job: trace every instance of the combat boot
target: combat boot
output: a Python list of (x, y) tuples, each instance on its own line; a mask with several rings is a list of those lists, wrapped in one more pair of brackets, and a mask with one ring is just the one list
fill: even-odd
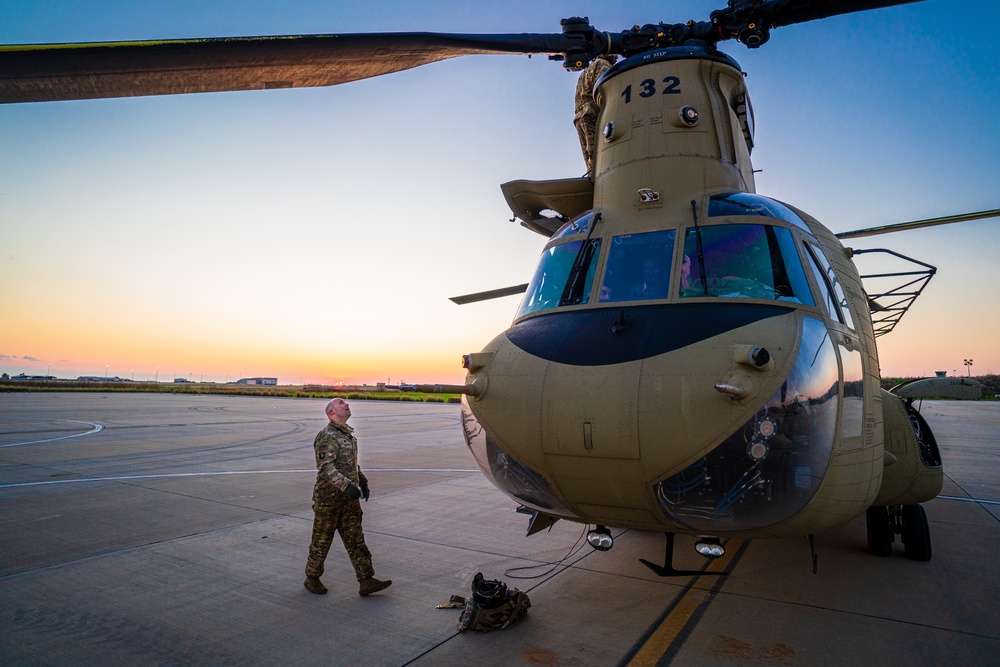
[(360, 582), (360, 587), (359, 594), (362, 596), (366, 596), (383, 590), (387, 588), (392, 584), (392, 580), (379, 580), (373, 577), (370, 577)]
[(318, 577), (307, 576), (304, 582), (304, 587), (310, 592), (316, 594), (325, 594), (329, 591), (322, 583)]

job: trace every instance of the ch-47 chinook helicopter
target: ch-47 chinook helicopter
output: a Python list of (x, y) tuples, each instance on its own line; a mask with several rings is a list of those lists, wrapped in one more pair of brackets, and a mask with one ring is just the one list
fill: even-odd
[(910, 0), (732, 0), (707, 21), (648, 25), (616, 33), (598, 31), (584, 18), (565, 19), (560, 34), (469, 35), (406, 33), (235, 38), (0, 47), (0, 103), (332, 85), (386, 74), (458, 56), (478, 54), (547, 54), (575, 71), (602, 55), (625, 56), (598, 80), (595, 94), (601, 105), (594, 171), (584, 178), (506, 183), (502, 191), (521, 224), (549, 238), (531, 283), (455, 299), (462, 302), (526, 292), (513, 324), (480, 352), (464, 356), (467, 384), (436, 388), (463, 393), (462, 418), (467, 445), (487, 478), (532, 513), (529, 535), (563, 519), (597, 526), (587, 538), (595, 548), (611, 547), (609, 526), (661, 531), (668, 536), (663, 565), (642, 561), (660, 575), (683, 574), (671, 566), (674, 534), (696, 535), (702, 555), (721, 555), (723, 538), (810, 536), (866, 513), (870, 552), (889, 556), (897, 532), (909, 557), (925, 561), (932, 555), (927, 523), (921, 504), (937, 496), (944, 475), (934, 436), (911, 402), (922, 395), (978, 397), (978, 385), (957, 378), (922, 381), (888, 392), (881, 390), (875, 338), (891, 330), (933, 273), (933, 266), (900, 274), (905, 285), (876, 294), (865, 291), (846, 238), (999, 215), (992, 211), (837, 234), (794, 207), (756, 193), (750, 157), (754, 140), (753, 113), (740, 66), (715, 46), (732, 38), (754, 49), (768, 41), (771, 29), (839, 14), (904, 4)]

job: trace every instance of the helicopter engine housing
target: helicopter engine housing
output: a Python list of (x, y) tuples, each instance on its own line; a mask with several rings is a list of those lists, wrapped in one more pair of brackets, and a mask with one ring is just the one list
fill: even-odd
[(943, 467), (935, 437), (924, 419), (912, 406), (893, 394), (882, 389), (882, 401), (884, 416), (885, 444), (885, 468), (881, 489), (873, 505), (905, 505), (925, 502), (937, 496), (943, 487)]

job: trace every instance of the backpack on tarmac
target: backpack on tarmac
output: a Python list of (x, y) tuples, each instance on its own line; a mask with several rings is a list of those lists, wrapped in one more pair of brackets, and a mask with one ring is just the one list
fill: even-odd
[(525, 616), (531, 605), (527, 594), (519, 589), (510, 589), (500, 580), (485, 580), (481, 573), (476, 573), (472, 585), (472, 597), (468, 598), (457, 625), (459, 633), (470, 629), (481, 632), (503, 629)]

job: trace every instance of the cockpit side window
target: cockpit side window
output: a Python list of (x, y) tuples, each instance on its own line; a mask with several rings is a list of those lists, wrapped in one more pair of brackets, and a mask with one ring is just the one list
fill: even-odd
[(681, 298), (714, 296), (770, 299), (794, 303), (814, 305), (790, 230), (784, 228), (758, 224), (709, 225), (686, 231), (680, 290)]
[(809, 243), (804, 243), (810, 258), (816, 281), (826, 301), (826, 308), (831, 319), (847, 325), (851, 329), (855, 328), (845, 293), (832, 267), (823, 252)]
[(654, 232), (617, 236), (611, 239), (606, 268), (599, 298), (600, 302), (611, 302), (633, 300), (663, 299), (668, 296), (674, 244), (676, 233), (674, 229)]
[(819, 264), (810, 246), (806, 244), (807, 252), (809, 259), (809, 263), (813, 271), (815, 281), (820, 291), (820, 295), (829, 318), (842, 323), (842, 316), (834, 298), (832, 290), (826, 278), (825, 273)]
[(601, 238), (595, 239), (583, 239), (552, 246), (543, 251), (535, 273), (529, 285), (516, 317), (520, 317), (529, 313), (560, 306), (586, 303), (589, 299), (601, 245)]

